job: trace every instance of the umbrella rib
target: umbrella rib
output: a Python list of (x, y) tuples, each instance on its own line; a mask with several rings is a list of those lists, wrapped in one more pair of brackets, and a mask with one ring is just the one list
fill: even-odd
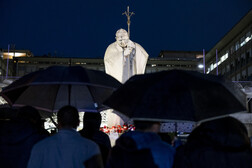
[(69, 83), (68, 88), (68, 105), (71, 105), (71, 85)]
[[(96, 106), (95, 102), (96, 103), (95, 101), (92, 93), (89, 85), (87, 85), (87, 87), (90, 93), (92, 99), (94, 103), (95, 108), (96, 110), (98, 106), (98, 103)], [(99, 110), (97, 110), (97, 111), (98, 111)]]
[(57, 87), (58, 87), (55, 95), (56, 95), (53, 101), (53, 105), (52, 112), (54, 112), (55, 107), (56, 103), (55, 105), (57, 97), (59, 90), (60, 85), (57, 85)]

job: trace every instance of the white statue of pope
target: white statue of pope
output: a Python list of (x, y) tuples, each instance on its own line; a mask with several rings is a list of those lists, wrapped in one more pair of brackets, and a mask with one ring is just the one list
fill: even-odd
[(136, 74), (143, 74), (145, 71), (146, 65), (148, 58), (148, 54), (141, 45), (138, 44), (130, 40), (127, 31), (123, 29), (119, 29), (116, 33), (116, 41), (108, 46), (105, 53), (104, 59), (105, 69), (106, 73), (112, 76), (122, 83), (124, 83), (132, 76)]

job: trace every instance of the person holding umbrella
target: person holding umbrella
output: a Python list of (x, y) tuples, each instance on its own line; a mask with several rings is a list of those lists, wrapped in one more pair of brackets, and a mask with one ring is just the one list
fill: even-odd
[(144, 121), (134, 120), (134, 124), (136, 128), (136, 131), (130, 131), (121, 135), (116, 141), (116, 145), (112, 148), (111, 153), (108, 159), (107, 167), (110, 168), (123, 167), (127, 168), (138, 167), (153, 168), (157, 167), (162, 168), (171, 168), (173, 164), (173, 160), (175, 151), (172, 146), (167, 143), (163, 141), (157, 133), (159, 132), (160, 128), (160, 123), (153, 121)]
[(189, 136), (187, 142), (177, 150), (174, 161), (174, 168), (231, 168), (251, 168), (252, 166), (251, 157), (252, 159), (252, 151), (248, 134), (246, 127), (238, 120), (232, 117), (226, 117), (205, 122), (195, 128)]
[(34, 108), (30, 106), (25, 106), (17, 110), (10, 107), (8, 112), (15, 114), (17, 111), (17, 115), (15, 118), (14, 116), (7, 120), (0, 120), (0, 163), (0, 167), (7, 168), (26, 168), (28, 163), (31, 152), (33, 145), (40, 141), (49, 136), (49, 133), (41, 127), (41, 117), (38, 111)]

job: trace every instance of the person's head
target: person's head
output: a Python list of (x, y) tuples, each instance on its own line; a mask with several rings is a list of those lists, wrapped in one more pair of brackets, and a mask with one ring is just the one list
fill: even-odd
[(18, 118), (20, 118), (24, 120), (26, 120), (30, 122), (34, 125), (38, 126), (38, 127), (42, 126), (42, 119), (38, 111), (38, 110), (31, 106), (25, 106), (21, 107), (18, 111)]
[(99, 130), (101, 123), (101, 114), (99, 113), (85, 112), (84, 116), (83, 117), (83, 121), (84, 129), (88, 129)]
[(124, 47), (122, 48), (126, 47), (129, 40), (129, 37), (127, 31), (123, 29), (119, 29), (116, 33), (116, 38), (115, 36), (117, 44), (122, 47)]
[(79, 115), (78, 111), (75, 107), (68, 105), (63, 107), (58, 111), (57, 115), (58, 123), (58, 127), (61, 128), (72, 128), (76, 129), (79, 124), (80, 120), (79, 119)]
[(160, 122), (152, 121), (148, 121), (134, 120), (134, 123), (136, 130), (147, 132), (153, 132), (157, 133), (160, 132)]
[(193, 130), (190, 134), (187, 139), (188, 144), (192, 143), (199, 142), (203, 145), (207, 144), (208, 146), (212, 145), (218, 148), (221, 147), (225, 147), (225, 149), (240, 150), (240, 149), (244, 150), (245, 149), (250, 148), (250, 142), (247, 129), (243, 123), (237, 119), (233, 117), (223, 117), (225, 118), (221, 118), (203, 122)]

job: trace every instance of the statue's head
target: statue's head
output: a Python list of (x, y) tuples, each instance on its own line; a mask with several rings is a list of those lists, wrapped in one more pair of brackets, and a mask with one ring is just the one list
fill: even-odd
[(122, 48), (126, 47), (129, 40), (129, 37), (127, 31), (121, 28), (122, 29), (120, 29), (116, 32), (116, 36), (115, 39), (116, 37), (116, 42), (117, 42), (119, 46), (124, 47)]

